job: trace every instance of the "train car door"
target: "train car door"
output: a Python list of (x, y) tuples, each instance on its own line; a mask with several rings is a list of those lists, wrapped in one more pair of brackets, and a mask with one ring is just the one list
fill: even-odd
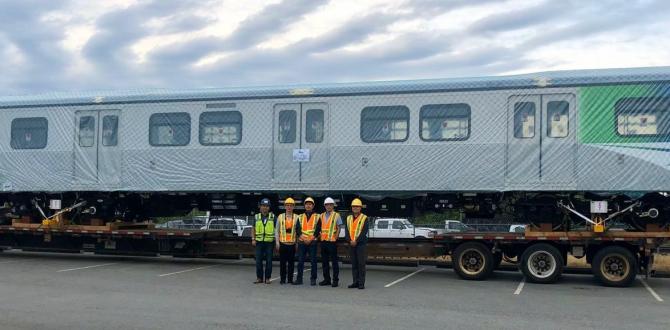
[(278, 104), (274, 107), (273, 162), (273, 179), (274, 183), (292, 184), (297, 183), (326, 183), (328, 178), (328, 108), (326, 103), (304, 103), (302, 104)]
[(576, 144), (575, 129), (575, 96), (572, 94), (550, 94), (542, 96), (542, 119), (541, 162), (540, 176), (543, 183), (564, 184), (569, 184), (574, 183), (575, 173)]
[(112, 187), (120, 184), (121, 159), (118, 144), (118, 134), (120, 118), (120, 110), (97, 110), (95, 111), (80, 111), (76, 112), (74, 155), (74, 176), (75, 182), (81, 185), (96, 185), (106, 187)]
[(541, 96), (537, 95), (524, 95), (522, 96), (511, 96), (508, 100), (508, 122), (507, 153), (506, 176), (508, 184), (515, 185), (528, 185), (539, 184), (540, 176), (540, 155), (541, 137), (539, 124), (541, 120)]
[(506, 170), (507, 183), (511, 185), (538, 185), (542, 183), (563, 185), (574, 183), (576, 150), (575, 125), (575, 98), (573, 94), (546, 94), (544, 95), (533, 95), (513, 96), (509, 98), (508, 109), (507, 163)]

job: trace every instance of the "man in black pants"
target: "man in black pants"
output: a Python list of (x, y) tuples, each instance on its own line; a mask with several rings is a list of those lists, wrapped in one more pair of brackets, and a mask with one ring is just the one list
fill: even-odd
[(317, 278), (317, 258), (316, 254), (317, 250), (317, 242), (320, 235), (320, 215), (314, 212), (314, 201), (311, 197), (307, 197), (304, 201), (305, 213), (301, 216), (296, 229), (296, 233), (298, 237), (298, 274), (294, 285), (299, 285), (303, 284), (304, 263), (306, 258), (306, 255), (309, 254), (311, 267), (310, 278), (310, 285), (315, 286)]
[(288, 283), (293, 283), (296, 247), (296, 229), (299, 216), (294, 214), (293, 211), (295, 203), (291, 197), (285, 199), (284, 204), (286, 212), (281, 214), (277, 218), (277, 229), (275, 243), (276, 241), (276, 248), (279, 252), (280, 258), (280, 284), (285, 284), (288, 278)]
[[(271, 284), (272, 267), (273, 243), (275, 239), (275, 222), (274, 215), (269, 212), (270, 208), (270, 200), (264, 197), (259, 204), (259, 208), (260, 212), (255, 215), (255, 223), (251, 231), (252, 244), (255, 248), (256, 268), (256, 274), (257, 278), (254, 284), (264, 283)], [(265, 263), (265, 269), (263, 269), (263, 263)]]
[[(324, 206), (326, 210), (321, 216), (321, 236), (320, 240), (321, 244), (321, 250), (322, 264), (324, 280), (318, 283), (321, 286), (333, 285), (331, 286), (336, 288), (339, 284), (339, 262), (337, 252), (337, 240), (343, 224), (339, 213), (334, 211), (335, 201), (329, 197), (324, 200)], [(331, 283), (330, 268), (331, 262), (333, 270), (332, 282)]]
[(367, 246), (368, 225), (367, 216), (361, 213), (362, 207), (363, 205), (361, 199), (355, 198), (352, 202), (351, 206), (353, 215), (349, 215), (347, 218), (346, 229), (346, 236), (350, 246), (350, 254), (352, 269), (353, 283), (347, 287), (352, 288), (364, 289), (365, 280), (367, 253)]

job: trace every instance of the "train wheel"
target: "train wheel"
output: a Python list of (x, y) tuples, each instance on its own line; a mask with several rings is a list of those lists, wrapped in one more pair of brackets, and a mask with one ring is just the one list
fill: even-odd
[(630, 250), (620, 246), (609, 246), (601, 249), (595, 254), (592, 265), (592, 271), (597, 280), (606, 286), (619, 287), (623, 287), (630, 286), (634, 280), (637, 273), (637, 259)]
[(535, 244), (527, 248), (522, 255), (520, 266), (522, 272), (530, 282), (546, 284), (556, 282), (560, 277), (562, 273), (564, 262), (563, 258), (559, 250), (550, 244), (540, 243), (539, 244)]
[(462, 279), (471, 280), (482, 280), (488, 277), (494, 269), (494, 256), (490, 249), (484, 244), (476, 242), (468, 242), (460, 245), (455, 249), (452, 262), (454, 270)]

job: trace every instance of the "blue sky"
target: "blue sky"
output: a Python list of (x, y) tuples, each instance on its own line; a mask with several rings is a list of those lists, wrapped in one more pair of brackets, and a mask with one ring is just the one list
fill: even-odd
[(63, 91), (158, 88), (197, 88), (319, 82), (333, 82), (499, 75), (552, 70), (670, 65), (670, 1), (659, 0), (633, 1), (611, 0), (590, 1), (476, 0), (234, 0), (0, 0), (0, 95), (8, 95)]

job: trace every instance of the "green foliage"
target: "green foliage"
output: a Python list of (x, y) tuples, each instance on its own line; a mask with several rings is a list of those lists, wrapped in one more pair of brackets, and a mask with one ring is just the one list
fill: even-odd
[(453, 209), (449, 210), (446, 210), (440, 213), (436, 212), (428, 212), (414, 218), (413, 222), (416, 224), (429, 225), (433, 224), (436, 225), (443, 225), (445, 220), (462, 220), (462, 214), (460, 210)]

